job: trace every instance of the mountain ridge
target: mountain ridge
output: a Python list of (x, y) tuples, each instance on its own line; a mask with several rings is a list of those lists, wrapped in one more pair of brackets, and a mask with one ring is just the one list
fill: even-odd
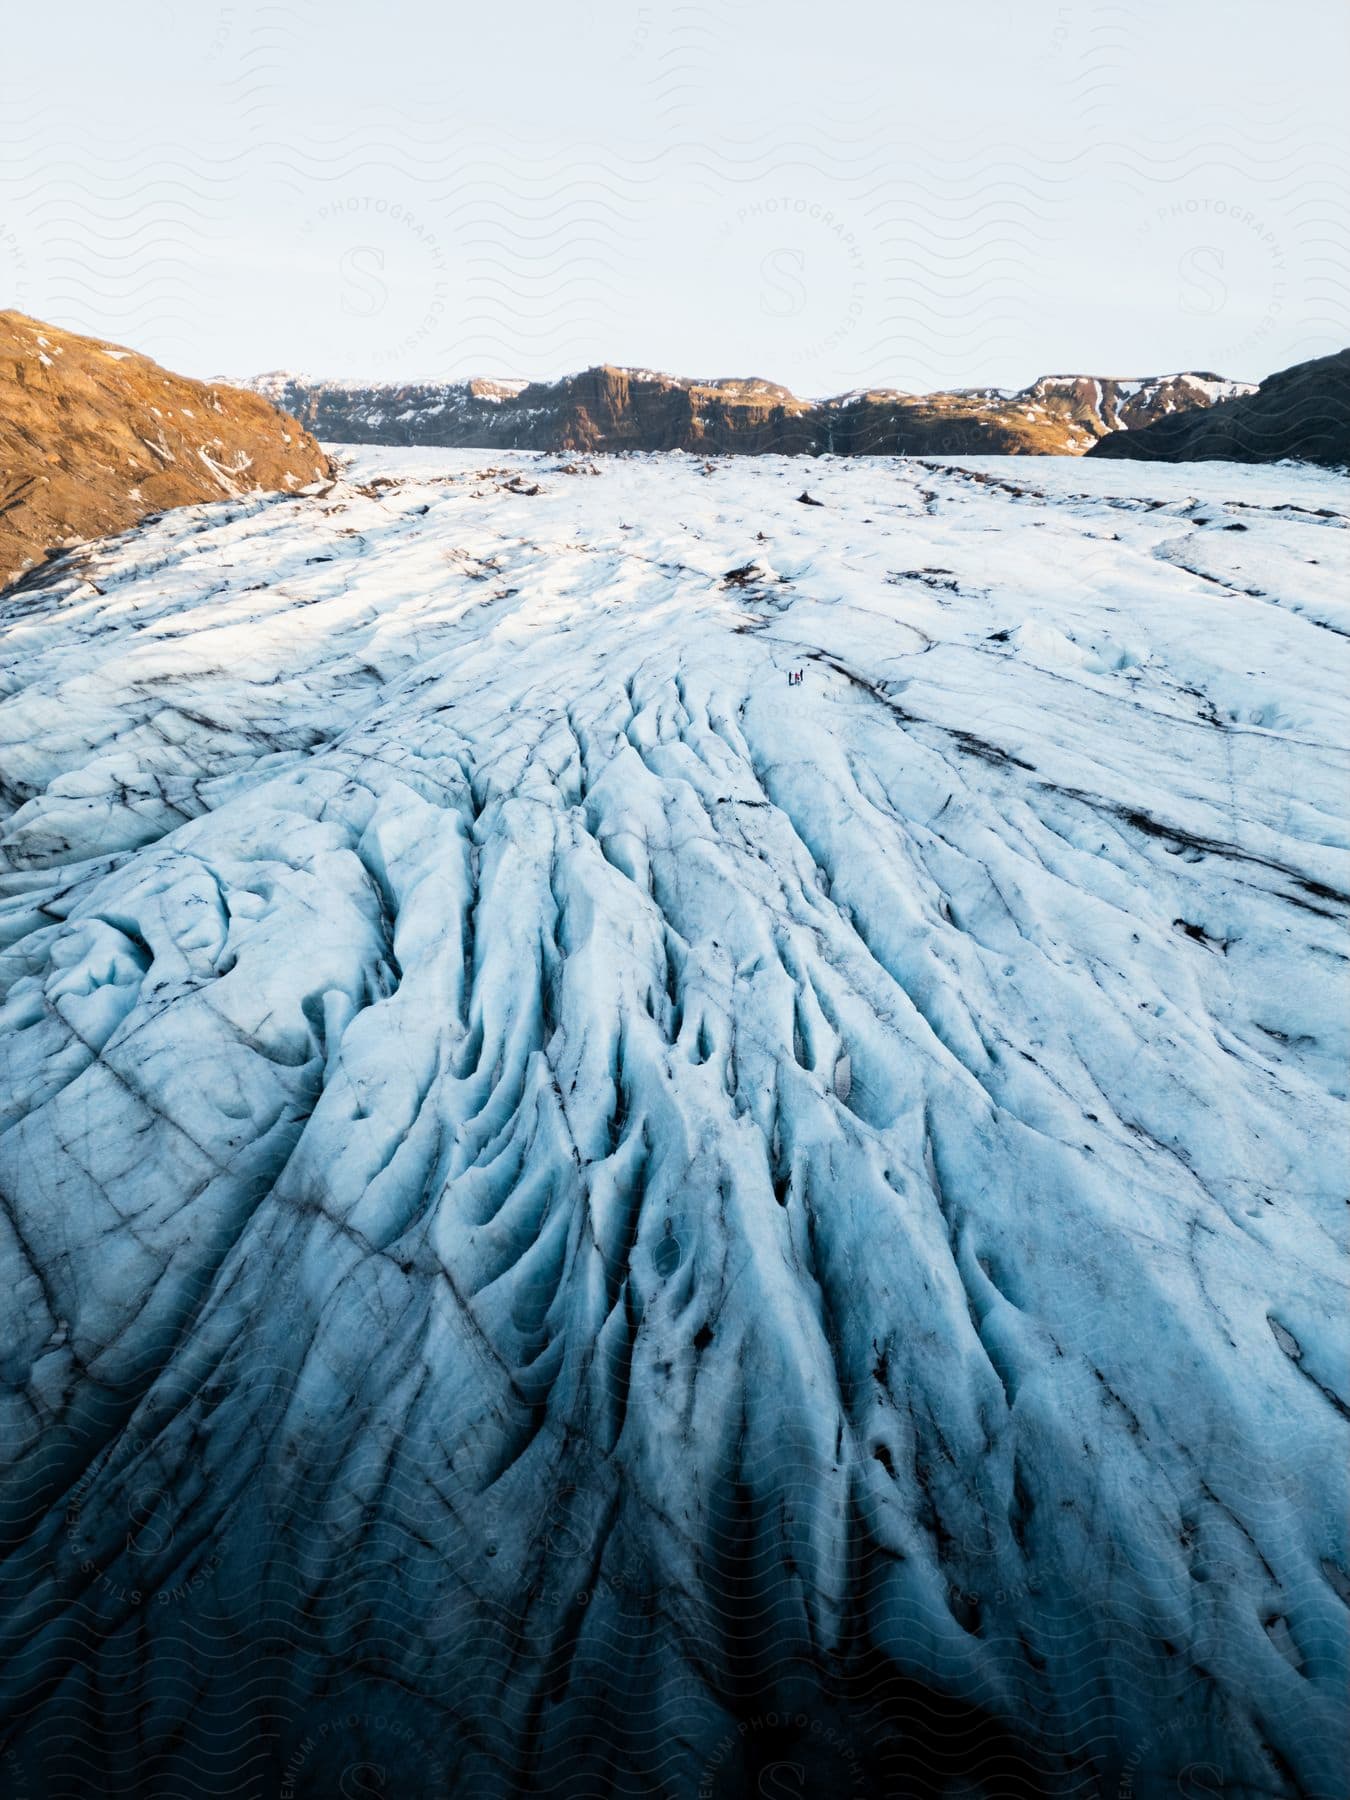
[(1200, 410), (1252, 388), (1205, 371), (1126, 378), (1047, 373), (1018, 391), (979, 386), (918, 395), (878, 386), (820, 398), (804, 398), (761, 376), (704, 379), (601, 363), (551, 382), (520, 382), (478, 377), (452, 382), (366, 382), (318, 379), (284, 369), (252, 377), (248, 384), (328, 441), (415, 447), (490, 448), (585, 452), (628, 450), (745, 454), (1081, 454), (1102, 437), (1121, 429), (1137, 429), (1178, 412)]
[(1226, 397), (1201, 415), (1174, 415), (1154, 421), (1135, 433), (1116, 432), (1100, 440), (1088, 453), (1104, 457), (1174, 461), (1215, 460), (1265, 462), (1293, 459), (1335, 466), (1350, 465), (1350, 348), (1273, 373), (1252, 392)]

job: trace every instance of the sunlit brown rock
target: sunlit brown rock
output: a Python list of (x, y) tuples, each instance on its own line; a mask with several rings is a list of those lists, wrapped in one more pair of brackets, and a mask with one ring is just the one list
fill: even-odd
[(179, 377), (132, 350), (51, 327), (17, 312), (0, 312), (0, 587), (42, 560), (48, 552), (82, 540), (116, 533), (163, 509), (263, 490), (293, 492), (330, 477), (329, 460), (309, 433), (256, 392)]

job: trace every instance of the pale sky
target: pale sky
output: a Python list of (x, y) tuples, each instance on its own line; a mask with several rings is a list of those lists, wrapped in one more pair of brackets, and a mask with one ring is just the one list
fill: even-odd
[(57, 0), (8, 12), (0, 77), (0, 305), (130, 344), (191, 375), (243, 375), (275, 367), (349, 377), (553, 376), (603, 360), (702, 375), (765, 375), (810, 396), (863, 386), (1021, 385), (1046, 372), (1136, 375), (1192, 368), (1247, 379), (1350, 343), (1350, 141), (1345, 120), (1350, 12), (1339, 0), (1225, 0), (1224, 5), (986, 0), (675, 4), (294, 0), (258, 5), (207, 0)]

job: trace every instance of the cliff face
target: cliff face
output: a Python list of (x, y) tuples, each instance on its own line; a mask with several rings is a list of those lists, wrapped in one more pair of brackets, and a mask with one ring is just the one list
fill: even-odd
[(328, 459), (311, 436), (256, 392), (196, 381), (172, 374), (133, 351), (44, 325), (17, 312), (0, 312), (0, 587), (13, 580), (55, 547), (126, 529), (147, 515), (171, 507), (262, 490), (294, 491), (331, 474)]
[(533, 399), (545, 418), (551, 409), (557, 448), (585, 450), (683, 450), (712, 452), (785, 453), (812, 448), (812, 408), (779, 385), (758, 379), (696, 382), (605, 365), (557, 383), (527, 388), (520, 399)]
[(311, 433), (332, 441), (354, 444), (529, 447), (530, 407), (521, 400), (527, 383), (476, 379), (454, 383), (368, 384), (311, 380), (275, 371), (255, 378), (247, 385), (297, 420)]
[(1045, 376), (1024, 390), (970, 389), (916, 396), (881, 388), (812, 402), (759, 378), (701, 381), (604, 365), (549, 383), (475, 382), (386, 386), (311, 381), (282, 373), (257, 377), (254, 385), (323, 438), (334, 442), (574, 451), (684, 450), (696, 453), (776, 454), (1080, 454), (1105, 434), (1180, 412), (1206, 408), (1219, 399), (1247, 389), (1204, 373), (1130, 380), (1074, 376)]
[(1094, 446), (1094, 455), (1168, 461), (1219, 460), (1266, 462), (1292, 459), (1332, 465), (1350, 465), (1350, 349), (1294, 366), (1269, 377), (1258, 389), (1226, 400), (1204, 413), (1164, 418), (1140, 431), (1113, 433)]

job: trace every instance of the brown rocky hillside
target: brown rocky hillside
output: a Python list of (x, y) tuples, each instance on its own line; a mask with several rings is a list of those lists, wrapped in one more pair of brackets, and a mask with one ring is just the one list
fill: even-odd
[(167, 508), (259, 491), (295, 491), (331, 475), (328, 458), (305, 430), (258, 393), (174, 375), (135, 351), (51, 327), (16, 312), (0, 312), (0, 588), (58, 547), (124, 530), (147, 515)]

